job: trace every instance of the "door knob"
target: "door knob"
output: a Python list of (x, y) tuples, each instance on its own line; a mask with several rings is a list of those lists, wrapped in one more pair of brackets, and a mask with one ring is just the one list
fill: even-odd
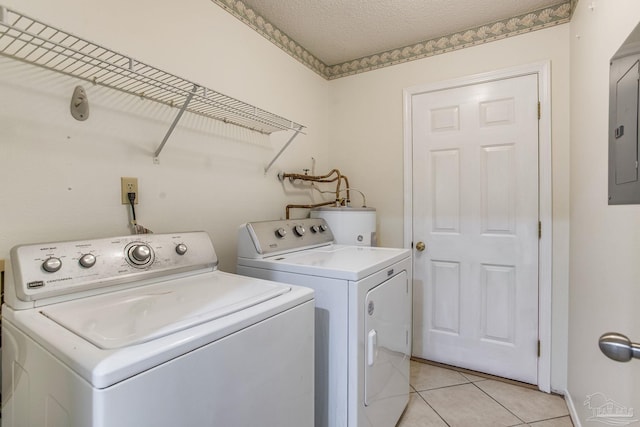
[(604, 333), (599, 340), (599, 346), (601, 350), (605, 355), (613, 360), (621, 362), (626, 362), (634, 358), (640, 359), (640, 344), (631, 342), (626, 336), (618, 333)]
[(420, 241), (421, 242), (417, 242), (416, 246), (415, 246), (417, 250), (421, 252), (425, 250), (426, 248), (426, 247), (425, 243)]

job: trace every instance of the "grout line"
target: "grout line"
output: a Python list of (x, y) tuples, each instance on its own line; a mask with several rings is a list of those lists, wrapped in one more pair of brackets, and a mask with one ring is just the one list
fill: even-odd
[(463, 376), (471, 383), (476, 383), (484, 381), (491, 380), (490, 378), (480, 377), (480, 378), (476, 380), (472, 380), (472, 379), (467, 377), (467, 375), (470, 375), (479, 376), (475, 374), (468, 374), (464, 372), (456, 371), (458, 372)]
[(414, 388), (418, 393), (423, 392), (427, 392), (436, 390), (440, 390), (450, 388), (466, 385), (471, 384), (473, 383), (469, 381), (468, 382), (456, 384), (447, 385), (421, 390), (416, 389)]
[[(529, 423), (523, 420), (513, 412), (496, 399), (477, 385), (473, 383), (472, 383), (476, 388), (486, 395), (491, 399), (497, 403), (507, 411), (517, 418), (517, 419), (521, 421), (521, 423), (527, 424)], [(518, 425), (520, 424), (516, 424), (514, 425)]]
[(419, 392), (417, 392), (418, 396), (424, 401), (426, 405), (430, 407), (434, 412), (442, 421), (446, 426), (451, 427), (449, 423), (445, 420), (435, 408), (431, 405), (429, 403)]
[(569, 414), (566, 415), (563, 415), (555, 417), (547, 418), (529, 422), (532, 423), (537, 423), (542, 422), (559, 419), (565, 418), (569, 418), (573, 426), (573, 422)]

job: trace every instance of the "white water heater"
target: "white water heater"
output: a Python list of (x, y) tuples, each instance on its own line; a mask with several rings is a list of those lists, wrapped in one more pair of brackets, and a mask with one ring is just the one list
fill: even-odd
[(340, 244), (362, 246), (377, 246), (376, 227), (376, 208), (338, 207), (320, 207), (310, 210), (310, 218), (323, 218), (332, 230), (336, 243)]

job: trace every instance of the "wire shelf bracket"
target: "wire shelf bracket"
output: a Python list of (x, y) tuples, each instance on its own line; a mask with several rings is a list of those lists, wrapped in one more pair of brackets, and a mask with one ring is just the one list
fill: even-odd
[(195, 84), (192, 91), (188, 96), (171, 125), (162, 141), (160, 145), (154, 154), (154, 163), (159, 163), (159, 156), (165, 145), (168, 139), (172, 133), (182, 116), (184, 112), (187, 108), (198, 88)]
[(283, 146), (280, 150), (271, 161), (265, 168), (264, 170), (265, 176), (268, 172), (268, 171), (275, 162), (280, 156), (288, 147), (295, 138), (301, 133), (302, 129), (302, 128), (295, 130), (293, 135), (290, 138)]
[[(56, 28), (0, 5), (0, 55), (8, 57), (76, 78), (173, 107), (180, 106), (179, 111), (160, 145), (154, 154), (154, 163), (158, 162), (159, 155), (184, 113), (189, 112), (238, 126), (268, 135), (276, 131), (291, 130), (295, 133), (286, 146), (303, 130), (305, 126), (177, 76), (154, 67)], [(282, 150), (265, 169), (265, 173), (281, 154)]]

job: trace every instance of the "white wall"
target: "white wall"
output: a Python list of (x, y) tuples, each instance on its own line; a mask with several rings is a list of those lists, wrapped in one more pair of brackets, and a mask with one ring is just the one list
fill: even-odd
[[(316, 158), (318, 170), (326, 170), (326, 148), (328, 83), (212, 2), (199, 0), (173, 2), (112, 0), (107, 2), (92, 0), (4, 0), (5, 6), (147, 63), (308, 126), (308, 136), (299, 136), (265, 177), (263, 169), (291, 134), (287, 132), (274, 133), (271, 138), (187, 113), (161, 153), (159, 166), (152, 163), (153, 154), (178, 111), (2, 57), (0, 63), (0, 258), (7, 258), (11, 246), (21, 243), (129, 234), (127, 206), (120, 204), (120, 176), (131, 176), (139, 178), (140, 200), (137, 210), (139, 222), (155, 232), (202, 229), (211, 233), (223, 270), (235, 271), (235, 232), (243, 221), (281, 218), (287, 203), (310, 203), (306, 193), (291, 192), (276, 179), (277, 170), (310, 167), (310, 156)], [(69, 113), (69, 102), (76, 83), (85, 86), (90, 103), (90, 118), (84, 122), (75, 121)]]
[(552, 390), (563, 391), (566, 384), (566, 351), (567, 333), (569, 177), (569, 24), (554, 27), (474, 47), (331, 81), (329, 106), (330, 112), (330, 162), (349, 177), (351, 185), (366, 192), (368, 205), (377, 208), (379, 219), (379, 240), (383, 246), (403, 246), (403, 239), (403, 88), (451, 79), (546, 60), (551, 60), (552, 110), (553, 214), (554, 228), (553, 245), (552, 380)]
[(601, 354), (597, 345), (598, 337), (603, 333), (613, 331), (626, 334), (636, 342), (640, 340), (640, 321), (637, 313), (640, 302), (640, 261), (640, 209), (639, 205), (607, 206), (609, 60), (631, 31), (640, 20), (640, 3), (636, 0), (591, 0), (579, 2), (571, 24), (571, 207), (570, 309), (568, 391), (583, 425), (592, 413), (583, 403), (589, 395), (598, 392), (624, 406), (635, 409), (637, 420), (640, 407), (640, 360), (624, 364), (610, 361)]
[[(139, 222), (157, 232), (204, 228), (213, 236), (224, 270), (234, 270), (235, 229), (242, 221), (282, 217), (285, 203), (310, 201), (304, 192), (292, 191), (275, 180), (277, 170), (298, 171), (315, 163), (318, 174), (337, 166), (350, 178), (352, 186), (366, 192), (368, 205), (378, 208), (380, 243), (389, 246), (403, 246), (402, 92), (404, 88), (550, 59), (552, 64), (553, 188), (553, 330), (552, 389), (562, 391), (566, 383), (566, 342), (570, 342), (569, 390), (585, 420), (586, 412), (581, 403), (587, 393), (610, 391), (614, 400), (616, 386), (640, 383), (636, 367), (632, 364), (616, 366), (615, 373), (599, 374), (610, 363), (599, 354), (594, 339), (605, 330), (631, 331), (630, 319), (619, 314), (639, 305), (639, 298), (628, 298), (639, 277), (640, 217), (637, 206), (613, 207), (606, 206), (607, 153), (606, 138), (608, 59), (640, 18), (640, 3), (636, 0), (580, 1), (572, 23), (430, 58), (326, 82), (214, 4), (206, 1), (184, 0), (179, 7), (151, 1), (5, 0), (3, 4), (106, 46), (309, 126), (309, 135), (299, 137), (265, 177), (262, 170), (289, 135), (281, 133), (268, 138), (192, 116), (186, 116), (161, 155), (161, 165), (152, 165), (151, 157), (176, 111), (84, 83), (91, 103), (91, 116), (87, 122), (74, 121), (67, 110), (76, 81), (0, 57), (0, 234), (0, 258), (6, 258), (12, 245), (25, 242), (127, 234), (128, 212), (119, 201), (119, 177), (138, 176), (142, 200), (138, 208)], [(567, 335), (569, 264), (569, 200), (571, 204), (571, 326)], [(611, 290), (611, 283), (624, 283), (617, 296)], [(610, 308), (607, 315), (598, 313), (603, 304)], [(639, 401), (622, 403), (640, 408)], [(569, 132), (573, 156), (569, 161)]]

